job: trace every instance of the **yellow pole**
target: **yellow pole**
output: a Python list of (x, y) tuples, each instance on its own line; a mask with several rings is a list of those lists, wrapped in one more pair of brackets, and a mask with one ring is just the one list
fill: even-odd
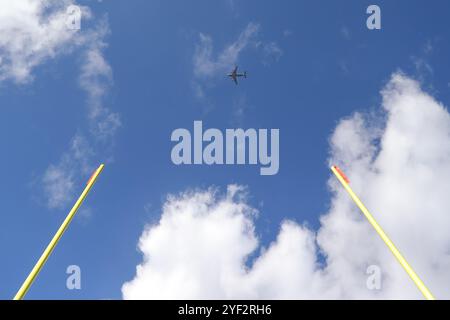
[(81, 205), (100, 174), (104, 167), (104, 164), (101, 164), (96, 170), (88, 181), (88, 182), (84, 190), (78, 199), (61, 225), (30, 273), (16, 294), (13, 300), (21, 300), (26, 294), (35, 279), (57, 244), (70, 223), (72, 219)]
[(353, 191), (349, 185), (349, 181), (340, 169), (336, 166), (332, 166), (331, 169), (340, 182), (353, 200), (362, 212), (369, 222), (388, 247), (392, 253), (419, 289), (426, 299), (431, 300), (436, 300), (432, 294), (419, 277), (405, 259), (374, 218), (368, 210), (363, 204)]

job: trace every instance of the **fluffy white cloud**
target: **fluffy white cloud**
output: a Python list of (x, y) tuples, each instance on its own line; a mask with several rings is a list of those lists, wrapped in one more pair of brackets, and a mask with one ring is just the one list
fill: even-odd
[[(152, 298), (186, 298), (190, 297), (199, 298), (204, 297), (219, 298), (225, 294), (224, 289), (229, 281), (235, 281), (244, 275), (243, 259), (256, 248), (257, 241), (254, 235), (252, 221), (253, 210), (243, 202), (238, 199), (233, 199), (237, 191), (232, 186), (224, 199), (217, 199), (214, 190), (185, 194), (180, 197), (170, 197), (164, 207), (164, 213), (157, 227), (150, 227), (145, 230), (140, 240), (139, 248), (145, 253), (145, 259), (153, 262), (138, 266), (136, 279), (124, 286), (124, 293), (126, 297), (133, 298), (145, 297)], [(157, 290), (146, 290), (152, 286)], [(199, 281), (202, 277), (207, 281)], [(189, 238), (189, 244), (185, 243)]]
[[(138, 267), (134, 279), (124, 284), (122, 290), (124, 299), (156, 299), (171, 298), (188, 299), (211, 298), (362, 298), (415, 299), (423, 297), (335, 179), (331, 177), (329, 181), (332, 197), (330, 211), (321, 217), (321, 226), (317, 233), (292, 221), (284, 221), (277, 238), (268, 248), (261, 248), (254, 228), (255, 210), (248, 205), (242, 187), (230, 186), (226, 195), (222, 196), (212, 190), (193, 192), (170, 197), (164, 206), (159, 224), (146, 226), (138, 245), (145, 259)], [(450, 298), (450, 215), (448, 211), (450, 200), (447, 194), (450, 186), (450, 116), (447, 110), (432, 97), (421, 90), (417, 82), (401, 74), (394, 74), (382, 92), (382, 117), (370, 117), (357, 113), (339, 123), (330, 140), (331, 155), (330, 162), (341, 166), (349, 177), (353, 187), (397, 246), (437, 298)], [(365, 272), (370, 265), (377, 265), (381, 271), (381, 290), (369, 290), (366, 285), (369, 275)], [(248, 260), (259, 249), (263, 249), (251, 265)], [(323, 265), (318, 263), (319, 252), (326, 258)]]
[[(22, 0), (18, 1), (0, 0), (0, 81), (9, 79), (21, 84), (32, 80), (32, 70), (38, 65), (64, 52), (69, 52), (75, 47), (81, 44), (84, 40), (75, 31), (67, 27), (68, 15), (66, 9), (74, 2), (69, 0)], [(83, 7), (84, 18), (91, 16), (89, 10)]]

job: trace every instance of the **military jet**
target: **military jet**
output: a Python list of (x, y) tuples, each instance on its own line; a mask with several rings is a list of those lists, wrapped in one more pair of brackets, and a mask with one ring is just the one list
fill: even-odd
[(232, 72), (228, 74), (228, 77), (232, 78), (236, 85), (238, 84), (238, 80), (237, 82), (238, 77), (242, 77), (246, 78), (247, 76), (246, 70), (244, 73), (237, 73), (238, 67), (237, 65)]

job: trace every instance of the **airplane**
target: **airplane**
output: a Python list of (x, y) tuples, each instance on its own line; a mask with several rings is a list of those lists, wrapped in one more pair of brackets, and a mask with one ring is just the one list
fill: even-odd
[(232, 72), (233, 73), (228, 74), (228, 77), (232, 78), (236, 85), (238, 84), (238, 80), (237, 82), (238, 77), (242, 77), (246, 78), (247, 76), (246, 70), (244, 73), (237, 73), (238, 67), (237, 65)]

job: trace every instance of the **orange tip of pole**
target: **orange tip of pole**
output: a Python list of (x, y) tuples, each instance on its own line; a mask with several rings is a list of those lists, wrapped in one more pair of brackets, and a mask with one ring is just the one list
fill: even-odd
[(92, 174), (87, 182), (87, 184), (88, 186), (90, 182), (91, 182), (95, 175), (98, 169), (95, 169), (95, 170)]
[(350, 181), (340, 168), (337, 166), (335, 165), (333, 166), (335, 169), (347, 184), (350, 184)]

